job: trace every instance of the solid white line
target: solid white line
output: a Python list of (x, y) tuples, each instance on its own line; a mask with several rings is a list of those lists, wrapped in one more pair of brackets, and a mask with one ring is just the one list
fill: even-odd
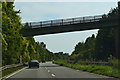
[(55, 78), (55, 74), (51, 74), (53, 78), (54, 76)]
[(13, 73), (11, 73), (11, 74), (4, 77), (2, 77), (6, 79), (14, 75), (23, 70), (27, 68), (26, 66), (25, 68), (23, 68)]

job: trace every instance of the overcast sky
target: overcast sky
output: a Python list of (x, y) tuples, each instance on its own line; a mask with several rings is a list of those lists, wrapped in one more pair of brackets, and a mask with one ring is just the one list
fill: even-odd
[[(50, 20), (66, 18), (78, 17), (89, 16), (99, 15), (106, 14), (110, 11), (111, 8), (115, 8), (117, 6), (117, 2), (15, 2), (15, 10), (20, 10), (21, 12), (20, 17), (21, 15), (21, 20), (23, 23), (26, 22), (36, 22)], [(96, 35), (98, 30), (90, 30), (88, 31), (82, 31), (63, 33), (57, 34), (53, 34), (37, 36), (33, 37), (35, 38), (35, 41), (44, 42), (47, 46), (48, 49), (53, 52), (62, 52), (60, 51), (71, 54), (74, 49), (75, 45), (79, 42), (81, 42), (85, 41), (85, 39), (93, 34), (95, 34)]]

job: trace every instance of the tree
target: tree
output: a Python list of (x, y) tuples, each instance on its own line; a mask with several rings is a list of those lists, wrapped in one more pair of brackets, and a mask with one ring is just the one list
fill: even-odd
[[(2, 42), (2, 60), (3, 65), (13, 64), (20, 63), (20, 58), (22, 59), (22, 63), (28, 62), (31, 59), (38, 59), (40, 62), (42, 58), (42, 55), (44, 55), (46, 60), (51, 60), (53, 52), (52, 54), (49, 50), (45, 49), (46, 47), (45, 43), (42, 47), (40, 43), (36, 42), (35, 41), (33, 37), (22, 37), (22, 34), (19, 32), (24, 28), (21, 23), (21, 22), (20, 18), (21, 19), (19, 15), (18, 14), (20, 13), (20, 9), (19, 11), (16, 11), (12, 8), (14, 8), (14, 2), (3, 2), (2, 5), (2, 34), (0, 34), (0, 37), (1, 35), (3, 41)], [(30, 24), (26, 23), (25, 27), (29, 27), (29, 25)]]
[[(96, 38), (96, 42), (95, 53), (96, 53), (95, 56), (96, 60), (106, 60), (107, 61), (109, 56), (111, 55), (115, 57), (118, 57), (114, 54), (116, 53), (115, 50), (115, 28), (109, 28), (105, 29), (100, 29), (98, 32), (98, 34)], [(107, 16), (109, 16), (105, 18), (108, 18), (109, 20), (109, 17), (114, 17), (114, 16), (118, 15), (118, 8), (113, 8), (115, 9), (111, 9)]]
[(71, 59), (74, 59), (76, 63), (77, 62), (80, 60), (86, 60), (87, 59), (92, 60), (93, 58), (95, 47), (95, 39), (96, 41), (95, 36), (93, 33), (92, 37), (88, 37), (85, 42), (80, 42), (75, 46), (75, 50), (72, 52)]

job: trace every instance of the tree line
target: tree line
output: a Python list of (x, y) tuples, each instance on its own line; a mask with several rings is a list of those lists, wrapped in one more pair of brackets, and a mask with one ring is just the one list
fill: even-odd
[[(34, 38), (32, 37), (23, 37), (21, 33), (20, 35), (20, 32), (23, 27), (21, 21), (21, 17), (18, 15), (21, 13), (20, 10), (16, 11), (15, 9), (14, 11), (14, 2), (3, 2), (2, 5), (2, 35), (0, 32), (0, 34), (2, 41), (2, 64), (4, 65), (20, 63), (20, 58), (22, 61), (22, 63), (24, 63), (31, 59), (37, 59), (40, 61), (44, 60), (44, 59), (48, 61), (51, 60), (57, 60), (61, 59), (66, 60), (64, 59), (68, 60), (69, 59), (74, 61), (77, 62), (81, 60), (95, 60), (97, 61), (102, 60), (106, 61), (112, 56), (116, 58), (117, 58), (117, 55), (115, 55), (115, 29), (113, 28), (101, 29), (100, 28), (96, 37), (94, 34), (90, 37), (87, 38), (85, 42), (80, 42), (76, 45), (74, 50), (70, 56), (68, 53), (59, 52), (57, 53), (50, 52), (47, 48), (46, 50), (46, 44), (43, 42), (35, 42)], [(110, 11), (107, 15), (102, 15), (105, 17), (103, 18), (108, 18), (112, 16), (114, 16), (118, 14), (118, 8), (115, 8), (111, 10)], [(25, 27), (29, 27), (27, 23), (25, 26)]]
[[(110, 58), (117, 58), (117, 56), (115, 48), (115, 34), (116, 36), (115, 31), (116, 33), (115, 28), (102, 28), (104, 29), (99, 29), (99, 30), (96, 37), (95, 37), (94, 33), (91, 37), (89, 37), (84, 41), (86, 42), (79, 42), (75, 47), (74, 51), (73, 51), (71, 56), (71, 60), (75, 60), (73, 61), (77, 62), (81, 60), (96, 61), (109, 61)], [(109, 13), (107, 15), (103, 15), (103, 18), (108, 19), (106, 18), (110, 19), (108, 18), (116, 16), (118, 15), (118, 6), (117, 8), (111, 9)]]
[(3, 2), (2, 5), (2, 34), (0, 34), (0, 35), (2, 39), (2, 65), (4, 65), (20, 63), (20, 59), (22, 60), (21, 62), (23, 63), (27, 62), (31, 59), (39, 59), (37, 60), (42, 61), (44, 58), (47, 62), (47, 60), (52, 60), (53, 56), (53, 53), (49, 51), (46, 47), (45, 43), (41, 42), (42, 43), (38, 42), (35, 42), (34, 38), (32, 37), (22, 37), (22, 33), (21, 35), (20, 32), (23, 27), (21, 21), (21, 17), (18, 15), (21, 13), (19, 9), (19, 11), (14, 10), (14, 2)]

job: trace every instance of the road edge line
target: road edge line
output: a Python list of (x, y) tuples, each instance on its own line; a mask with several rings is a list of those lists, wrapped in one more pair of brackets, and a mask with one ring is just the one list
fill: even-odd
[(1, 80), (4, 80), (14, 75), (23, 70), (27, 68), (28, 67), (25, 67), (12, 73), (8, 75), (1, 78)]

